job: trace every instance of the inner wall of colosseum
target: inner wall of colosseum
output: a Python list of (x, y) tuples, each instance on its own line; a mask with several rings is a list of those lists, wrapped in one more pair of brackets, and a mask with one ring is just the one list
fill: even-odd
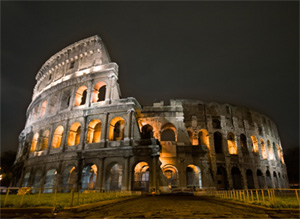
[(93, 36), (70, 45), (50, 58), (42, 67), (36, 77), (37, 83), (34, 89), (32, 101), (28, 108), (26, 125), (19, 137), (19, 147), (15, 165), (18, 174), (14, 180), (14, 185), (27, 187), (42, 188), (44, 193), (53, 192), (54, 187), (65, 193), (73, 189), (77, 190), (94, 189), (105, 191), (120, 190), (131, 190), (169, 192), (175, 189), (193, 190), (211, 187), (221, 189), (288, 188), (288, 181), (279, 134), (276, 126), (272, 120), (266, 116), (245, 107), (194, 100), (170, 100), (170, 104), (159, 102), (142, 107), (135, 98), (121, 98), (120, 88), (118, 82), (118, 64), (111, 62), (100, 36)]

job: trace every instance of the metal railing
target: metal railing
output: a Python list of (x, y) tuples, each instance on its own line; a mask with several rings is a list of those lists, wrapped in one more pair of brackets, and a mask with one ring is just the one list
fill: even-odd
[(88, 190), (80, 189), (77, 191), (73, 188), (42, 188), (22, 187), (20, 188), (16, 187), (12, 187), (6, 188), (0, 187), (1, 208), (6, 207), (41, 207), (39, 206), (50, 207), (63, 208), (76, 206), (84, 204), (126, 197), (133, 196), (137, 196), (143, 194), (139, 191), (112, 191), (92, 190)]
[(299, 208), (300, 206), (299, 195), (300, 197), (300, 189), (251, 189), (247, 190), (233, 190), (215, 191), (211, 191), (211, 195), (219, 198), (235, 200), (248, 203), (268, 206), (272, 207), (287, 208)]

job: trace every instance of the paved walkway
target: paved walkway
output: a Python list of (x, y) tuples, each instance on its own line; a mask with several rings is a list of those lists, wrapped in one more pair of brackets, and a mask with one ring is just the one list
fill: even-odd
[(287, 212), (281, 212), (271, 211), (238, 205), (226, 202), (227, 201), (213, 199), (208, 197), (203, 197), (173, 195), (169, 196), (147, 196), (107, 206), (100, 207), (92, 210), (80, 212), (75, 214), (70, 212), (61, 212), (56, 215), (57, 218), (299, 218), (299, 213)]

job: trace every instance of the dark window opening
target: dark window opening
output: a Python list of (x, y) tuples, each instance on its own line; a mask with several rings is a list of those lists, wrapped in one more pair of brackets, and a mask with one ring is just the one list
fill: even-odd
[(84, 105), (86, 102), (87, 90), (84, 90), (82, 94), (82, 97), (80, 105)]
[(106, 86), (105, 85), (103, 86), (99, 89), (98, 95), (98, 99), (97, 102), (102, 101), (106, 100), (105, 99), (106, 90)]

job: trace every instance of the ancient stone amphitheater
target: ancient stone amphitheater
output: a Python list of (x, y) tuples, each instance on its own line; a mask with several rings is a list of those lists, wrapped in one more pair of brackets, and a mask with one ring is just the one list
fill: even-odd
[(159, 102), (152, 105), (142, 107), (134, 97), (121, 98), (120, 89), (118, 82), (118, 65), (110, 60), (107, 50), (99, 36), (93, 36), (68, 46), (51, 57), (41, 68), (36, 76), (37, 83), (34, 88), (32, 100), (28, 108), (26, 125), (19, 138), (19, 148), (15, 164), (16, 174), (13, 185), (20, 186), (43, 188), (50, 193), (54, 187), (64, 191), (71, 189), (95, 189), (103, 191), (118, 190), (132, 190), (166, 192), (178, 189), (191, 190), (212, 187), (219, 189), (239, 189), (288, 187), (287, 173), (283, 157), (282, 148), (276, 125), (266, 116), (245, 107), (194, 100), (170, 100), (170, 104)]

